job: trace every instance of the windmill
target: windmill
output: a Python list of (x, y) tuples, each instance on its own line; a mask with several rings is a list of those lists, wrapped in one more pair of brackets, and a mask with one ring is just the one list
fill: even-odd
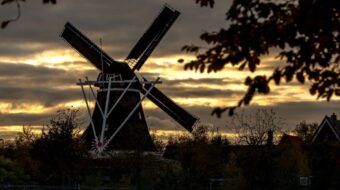
[[(143, 77), (138, 73), (147, 59), (160, 41), (180, 14), (179, 12), (165, 5), (161, 12), (130, 52), (124, 62), (115, 61), (111, 58), (70, 23), (65, 24), (61, 37), (66, 40), (69, 44), (90, 62), (99, 70), (101, 71), (96, 80), (92, 81), (86, 77), (83, 81), (81, 78), (77, 84), (81, 86), (91, 121), (89, 126), (85, 131), (83, 136), (88, 146), (93, 148), (98, 154), (106, 150), (132, 150), (155, 151), (155, 147), (150, 136), (141, 103), (146, 97), (187, 130), (191, 132), (198, 119), (176, 104), (168, 97), (155, 87), (155, 85), (161, 83), (159, 78), (150, 81)], [(85, 86), (89, 87), (91, 94), (96, 101), (92, 114), (88, 103), (89, 99), (84, 90)], [(98, 89), (96, 94), (94, 88)]]

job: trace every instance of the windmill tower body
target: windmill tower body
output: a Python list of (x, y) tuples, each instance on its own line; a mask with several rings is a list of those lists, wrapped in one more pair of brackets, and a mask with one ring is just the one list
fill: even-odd
[[(149, 133), (142, 107), (142, 105), (140, 105), (127, 121), (125, 125), (110, 143), (108, 149), (119, 150), (133, 150), (154, 151), (156, 150)], [(113, 110), (107, 119), (105, 129), (105, 134), (104, 138), (107, 140), (116, 131), (119, 126), (130, 113), (136, 104), (141, 101), (140, 94), (137, 90), (141, 87), (135, 83), (129, 88), (135, 91), (128, 91)], [(115, 104), (128, 84), (113, 83), (110, 87), (114, 90), (110, 92), (110, 96), (108, 106), (110, 109)], [(96, 134), (100, 134), (103, 121), (99, 106), (95, 106), (92, 117), (94, 124), (96, 130)], [(102, 110), (105, 110), (105, 106), (107, 98), (107, 91), (104, 87), (100, 87), (97, 93), (97, 99)], [(120, 74), (110, 72), (105, 75), (118, 75), (117, 79), (113, 81), (118, 82), (124, 80), (130, 80), (134, 77), (134, 73), (128, 72), (120, 72)], [(83, 136), (89, 147), (93, 146), (94, 135), (89, 125)]]

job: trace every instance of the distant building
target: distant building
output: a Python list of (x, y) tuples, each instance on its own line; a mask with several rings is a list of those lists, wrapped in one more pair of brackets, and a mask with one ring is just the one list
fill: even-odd
[(282, 135), (280, 142), (279, 140), (279, 145), (302, 145), (303, 143), (303, 141), (301, 137), (289, 135), (287, 134), (283, 134), (283, 137)]
[(336, 144), (340, 143), (340, 120), (337, 119), (337, 116), (334, 112), (330, 117), (326, 115), (325, 117), (316, 131), (312, 139), (312, 144)]

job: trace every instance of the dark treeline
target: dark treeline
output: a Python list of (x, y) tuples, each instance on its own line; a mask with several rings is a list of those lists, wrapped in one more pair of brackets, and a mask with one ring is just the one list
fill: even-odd
[[(5, 142), (1, 149), (0, 164), (0, 185), (23, 185), (27, 184), (65, 186), (72, 186), (76, 184), (93, 187), (104, 186), (112, 187), (117, 185), (133, 189), (207, 189), (211, 188), (217, 189), (340, 189), (340, 147), (336, 145), (308, 145), (307, 141), (311, 132), (306, 129), (316, 128), (303, 122), (297, 125), (296, 131), (302, 140), (282, 138), (278, 145), (265, 143), (257, 145), (233, 145), (216, 130), (212, 131), (203, 126), (197, 127), (192, 135), (183, 135), (170, 138), (163, 149), (163, 156), (145, 153), (137, 151), (120, 155), (112, 154), (105, 158), (94, 158), (86, 149), (79, 135), (79, 123), (76, 110), (65, 110), (57, 113), (39, 135), (35, 134), (27, 127), (17, 136), (13, 142)], [(305, 187), (299, 184), (300, 177), (313, 176), (311, 186)], [(158, 143), (160, 150), (162, 143)]]

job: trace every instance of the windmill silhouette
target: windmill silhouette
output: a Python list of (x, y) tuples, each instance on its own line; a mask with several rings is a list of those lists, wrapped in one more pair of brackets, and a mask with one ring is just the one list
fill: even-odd
[[(154, 86), (160, 83), (160, 79), (150, 80), (140, 76), (136, 71), (140, 70), (147, 59), (156, 47), (160, 41), (180, 14), (178, 11), (165, 5), (161, 12), (131, 51), (124, 62), (115, 61), (111, 58), (70, 23), (66, 23), (61, 36), (64, 39), (100, 71), (97, 80), (91, 82), (86, 76), (85, 80), (80, 79), (77, 84), (81, 86), (91, 120), (90, 126), (85, 131), (83, 136), (88, 146), (93, 148), (100, 153), (105, 150), (131, 150), (154, 151), (156, 150), (149, 133), (141, 103), (146, 97), (191, 133), (194, 126), (198, 119), (176, 104), (168, 97)], [(84, 90), (84, 86), (88, 86), (92, 94), (96, 101), (94, 110), (92, 114), (88, 103), (88, 98)], [(98, 88), (97, 93), (92, 88)]]

